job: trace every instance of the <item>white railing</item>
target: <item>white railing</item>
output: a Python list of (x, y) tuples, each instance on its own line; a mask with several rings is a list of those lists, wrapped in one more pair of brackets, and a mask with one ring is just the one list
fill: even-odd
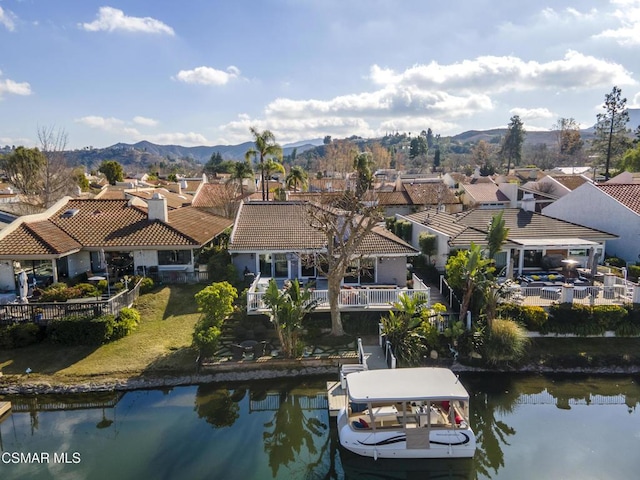
[[(411, 298), (417, 295), (424, 296), (428, 303), (429, 300), (429, 288), (409, 290), (389, 287), (385, 288), (377, 288), (373, 286), (365, 288), (355, 288), (341, 289), (338, 299), (340, 308), (366, 308), (393, 309), (392, 304), (399, 300), (400, 295), (406, 295)], [(249, 290), (247, 293), (247, 309), (249, 313), (254, 313), (267, 310), (263, 300), (264, 292), (253, 291)], [(313, 290), (311, 299), (315, 301), (317, 305), (316, 310), (329, 310), (329, 305), (328, 290)]]

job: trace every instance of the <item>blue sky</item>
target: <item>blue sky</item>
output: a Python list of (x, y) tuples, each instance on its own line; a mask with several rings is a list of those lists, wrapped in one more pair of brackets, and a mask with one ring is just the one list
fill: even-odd
[(640, 107), (640, 0), (554, 0), (531, 2), (492, 0), (451, 0), (447, 2), (416, 0), (190, 0), (184, 1), (0, 0), (0, 144), (34, 146), (38, 127), (55, 127), (66, 130), (69, 148), (104, 147), (117, 143), (145, 140), (161, 144), (202, 145), (235, 144), (250, 140), (249, 127), (272, 130), (281, 144), (330, 135), (337, 138), (353, 135), (372, 137), (391, 132), (417, 132), (429, 128), (442, 135), (506, 126), (513, 114), (521, 115), (526, 129), (548, 129), (561, 117), (572, 117), (585, 126), (593, 124), (605, 95), (617, 84), (631, 107)]

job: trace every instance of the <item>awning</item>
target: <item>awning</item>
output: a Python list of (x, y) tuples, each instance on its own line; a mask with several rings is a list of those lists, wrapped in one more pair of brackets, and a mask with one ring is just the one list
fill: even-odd
[(542, 247), (565, 248), (580, 248), (595, 247), (601, 244), (598, 242), (577, 238), (531, 238), (515, 239), (511, 238), (510, 241), (516, 244), (526, 247)]

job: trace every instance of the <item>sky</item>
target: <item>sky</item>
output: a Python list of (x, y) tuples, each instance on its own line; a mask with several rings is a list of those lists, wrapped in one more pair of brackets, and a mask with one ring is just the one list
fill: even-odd
[(353, 135), (370, 138), (396, 132), (417, 133), (428, 128), (445, 137), (466, 131), (506, 127), (512, 115), (519, 115), (528, 130), (550, 129), (560, 118), (573, 118), (585, 128), (594, 124), (606, 94), (618, 85), (630, 108), (640, 108), (640, 0), (551, 0), (531, 2), (507, 0), (451, 0), (444, 2), (417, 0), (125, 0), (0, 0), (0, 145), (36, 146), (38, 128), (54, 128), (67, 134), (67, 148), (106, 147), (119, 142), (132, 143), (144, 140), (159, 144), (198, 145), (232, 145), (251, 140), (250, 127), (271, 130), (280, 144), (325, 137), (342, 138)]

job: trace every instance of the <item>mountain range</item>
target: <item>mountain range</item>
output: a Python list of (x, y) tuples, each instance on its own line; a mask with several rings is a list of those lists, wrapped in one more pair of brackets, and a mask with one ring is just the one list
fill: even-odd
[[(226, 160), (243, 160), (247, 150), (254, 146), (253, 142), (247, 142), (236, 145), (223, 145), (186, 147), (178, 145), (159, 145), (146, 141), (142, 141), (134, 144), (118, 143), (109, 147), (98, 149), (84, 149), (67, 152), (67, 158), (71, 163), (84, 165), (90, 168), (94, 168), (104, 160), (115, 160), (124, 165), (147, 165), (164, 161), (184, 161), (204, 164), (211, 158), (212, 153), (218, 152)], [(480, 140), (492, 141), (506, 134), (506, 127), (486, 130), (471, 130), (452, 136), (450, 141), (462, 144), (469, 143), (476, 143)], [(556, 132), (552, 131), (528, 131), (525, 138), (525, 144), (540, 144), (555, 145), (557, 141)], [(319, 138), (283, 145), (283, 152), (285, 156), (291, 155), (294, 150), (299, 154), (323, 144), (323, 140)], [(628, 124), (629, 128), (634, 131), (640, 124), (640, 109), (628, 109), (630, 120)], [(582, 138), (587, 142), (593, 135), (594, 127), (581, 130)]]

